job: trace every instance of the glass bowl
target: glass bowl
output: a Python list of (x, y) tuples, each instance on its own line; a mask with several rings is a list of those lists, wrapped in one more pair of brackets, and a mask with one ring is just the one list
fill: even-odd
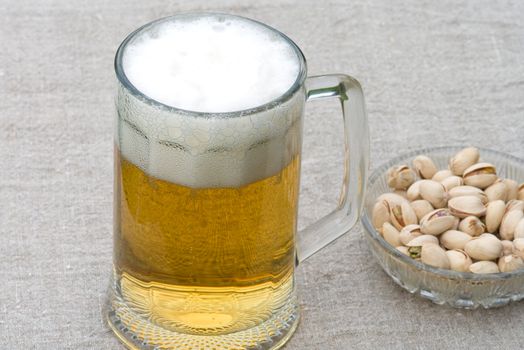
[[(514, 301), (524, 299), (524, 270), (506, 273), (486, 274), (475, 274), (467, 272), (458, 272), (433, 267), (412, 259), (401, 253), (384, 240), (371, 223), (371, 217), (372, 209), (376, 199), (380, 194), (392, 191), (387, 187), (386, 172), (391, 166), (403, 164), (407, 164), (411, 166), (411, 162), (414, 157), (421, 154), (426, 155), (433, 159), (439, 170), (446, 169), (449, 158), (464, 147), (438, 147), (417, 150), (395, 158), (379, 167), (370, 177), (362, 217), (362, 221), (365, 231), (364, 235), (372, 253), (386, 273), (400, 286), (411, 293), (429, 299), (438, 305), (447, 304), (453, 307), (470, 309), (480, 307), (489, 308), (502, 306)], [(479, 148), (481, 160), (496, 165), (498, 176), (516, 180), (519, 184), (524, 182), (524, 160), (493, 150)]]

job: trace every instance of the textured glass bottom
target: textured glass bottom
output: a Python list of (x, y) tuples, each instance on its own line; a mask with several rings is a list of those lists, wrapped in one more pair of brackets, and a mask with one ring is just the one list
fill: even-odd
[(299, 319), (297, 298), (295, 294), (274, 314), (267, 320), (255, 327), (232, 333), (220, 335), (193, 335), (165, 329), (149, 321), (131, 309), (119, 294), (114, 277), (110, 286), (106, 307), (104, 314), (110, 327), (127, 348), (131, 349), (164, 350), (170, 349), (185, 350), (195, 349), (202, 350), (238, 350), (251, 349), (261, 350), (281, 348), (292, 335), (298, 324)]

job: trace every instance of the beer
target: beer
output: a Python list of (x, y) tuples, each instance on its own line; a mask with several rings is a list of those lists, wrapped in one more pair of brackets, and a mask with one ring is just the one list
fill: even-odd
[[(294, 295), (295, 238), (299, 181), (302, 110), (305, 98), (303, 90), (299, 89), (274, 106), (271, 101), (287, 92), (298, 77), (299, 59), (291, 45), (267, 28), (254, 22), (208, 17), (176, 24), (167, 22), (134, 37), (123, 52), (123, 73), (136, 91), (129, 93), (129, 87), (120, 85), (117, 100), (118, 115), (115, 154), (115, 197), (114, 262), (116, 292), (133, 316), (119, 315), (120, 319), (129, 319), (126, 327), (133, 328), (132, 317), (138, 316), (168, 331), (198, 335), (228, 334), (260, 325), (286, 306)], [(232, 112), (246, 109), (242, 114)]]

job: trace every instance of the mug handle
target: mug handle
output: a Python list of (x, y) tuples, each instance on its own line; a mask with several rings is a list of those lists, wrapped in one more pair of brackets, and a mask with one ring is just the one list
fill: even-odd
[(308, 77), (306, 81), (307, 101), (332, 97), (338, 97), (341, 103), (343, 117), (345, 142), (344, 159), (344, 177), (338, 205), (335, 210), (298, 233), (297, 262), (302, 262), (350, 230), (358, 220), (363, 203), (364, 194), (366, 186), (369, 160), (369, 134), (363, 94), (361, 87), (358, 81), (350, 76), (339, 74)]

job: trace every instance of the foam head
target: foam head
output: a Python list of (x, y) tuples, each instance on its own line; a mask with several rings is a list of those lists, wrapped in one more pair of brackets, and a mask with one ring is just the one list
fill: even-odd
[[(220, 15), (179, 16), (157, 22), (134, 34), (124, 47), (121, 65), (127, 78), (148, 100), (136, 95), (124, 84), (120, 84), (117, 98), (118, 124), (116, 139), (122, 156), (139, 167), (151, 176), (190, 187), (239, 187), (278, 173), (300, 152), (301, 138), (301, 118), (305, 99), (303, 87), (299, 87), (278, 103), (265, 105), (285, 94), (294, 84), (300, 73), (302, 62), (296, 49), (277, 32), (261, 24), (242, 18)], [(265, 108), (224, 115), (212, 113), (230, 112), (255, 108), (263, 105)], [(183, 111), (208, 112), (203, 115)], [(162, 104), (152, 103), (151, 99)], [(176, 108), (167, 108), (163, 104)]]

